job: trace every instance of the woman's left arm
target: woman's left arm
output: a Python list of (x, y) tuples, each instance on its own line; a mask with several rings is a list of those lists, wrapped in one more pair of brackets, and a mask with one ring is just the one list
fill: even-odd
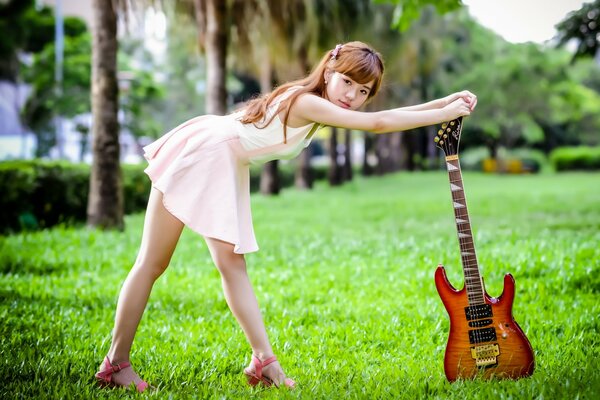
[(476, 96), (472, 93), (466, 90), (454, 93), (453, 93), (445, 97), (433, 100), (425, 103), (409, 106), (399, 108), (400, 110), (411, 111), (419, 111), (437, 109), (442, 108), (456, 100), (461, 97), (471, 105), (471, 110), (473, 110), (477, 102)]

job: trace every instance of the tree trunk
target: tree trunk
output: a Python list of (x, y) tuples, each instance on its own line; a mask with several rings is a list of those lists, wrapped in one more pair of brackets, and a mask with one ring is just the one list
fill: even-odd
[(274, 160), (269, 162), (264, 165), (261, 173), (260, 182), (260, 193), (267, 195), (278, 195), (280, 191), (281, 187), (278, 169), (278, 160)]
[(377, 135), (375, 143), (375, 151), (377, 158), (377, 165), (375, 171), (377, 175), (383, 175), (393, 171), (392, 162), (391, 137), (389, 133), (384, 135)]
[(227, 2), (220, 0), (194, 0), (194, 5), (200, 45), (205, 50), (206, 58), (206, 114), (224, 115), (227, 109), (226, 76), (226, 61), (228, 40), (227, 11)]
[[(309, 147), (303, 151), (298, 158), (298, 163), (295, 175), (295, 187), (304, 190), (312, 189), (314, 181), (314, 172), (310, 163), (311, 156), (312, 154), (311, 147)], [(298, 53), (299, 62), (303, 72), (308, 73), (310, 72), (310, 64), (308, 60), (308, 54), (306, 46), (301, 46)]]
[(123, 229), (123, 196), (121, 179), (119, 137), (118, 108), (117, 57), (118, 44), (117, 39), (117, 17), (113, 1), (93, 0), (94, 22), (92, 56), (92, 97), (93, 131), (93, 158), (90, 182), (90, 190), (87, 211), (87, 219), (88, 225), (98, 227)]
[(390, 157), (389, 172), (393, 172), (397, 171), (401, 169), (402, 151), (401, 143), (402, 139), (402, 132), (394, 132), (389, 134), (390, 138), (389, 137)]
[(310, 145), (307, 149), (303, 150), (299, 157), (299, 161), (297, 169), (295, 175), (295, 187), (299, 189), (306, 190), (312, 189), (314, 181), (314, 173), (312, 168), (310, 164), (310, 160), (312, 153)]
[(403, 155), (401, 165), (401, 169), (405, 169), (409, 171), (413, 171), (416, 169), (415, 160), (416, 149), (415, 136), (415, 132), (409, 132), (411, 131), (402, 133), (401, 141), (402, 151)]
[(338, 162), (337, 129), (336, 127), (331, 127), (331, 134), (329, 144), (329, 148), (330, 164), (328, 174), (328, 179), (331, 186), (337, 186), (341, 184), (342, 180), (341, 169)]
[(373, 167), (369, 163), (369, 158), (371, 154), (374, 142), (373, 134), (365, 131), (364, 134), (364, 152), (363, 156), (362, 175), (365, 176), (369, 176), (373, 174)]
[(436, 145), (434, 140), (437, 134), (436, 126), (428, 126), (424, 129), (426, 129), (426, 135), (428, 139), (427, 146), (427, 154), (428, 164), (426, 168), (436, 170), (440, 168), (439, 158)]
[[(274, 160), (266, 163), (262, 168), (260, 180), (260, 193), (266, 195), (279, 195), (281, 188), (281, 182), (278, 167), (278, 160)], [(268, 52), (264, 57), (261, 65), (260, 78), (261, 92), (264, 94), (271, 91), (273, 83), (273, 69), (270, 57), (269, 57)]]
[(350, 129), (345, 129), (344, 136), (345, 141), (344, 142), (344, 163), (342, 167), (342, 181), (351, 181), (353, 177), (352, 164), (352, 160), (351, 158), (352, 154), (351, 131)]

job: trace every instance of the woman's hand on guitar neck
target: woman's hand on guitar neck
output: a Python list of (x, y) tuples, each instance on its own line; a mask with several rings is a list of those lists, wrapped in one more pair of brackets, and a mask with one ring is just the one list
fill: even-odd
[(469, 106), (469, 110), (472, 112), (475, 108), (477, 103), (477, 96), (466, 89), (462, 91), (453, 93), (443, 98), (444, 103), (446, 107), (447, 106), (459, 99), (463, 99)]
[(461, 92), (454, 93), (448, 96), (443, 99), (447, 105), (442, 108), (446, 115), (446, 121), (452, 120), (462, 116), (467, 116), (471, 114), (475, 107), (477, 103), (477, 97), (473, 94), (468, 91), (463, 91)]

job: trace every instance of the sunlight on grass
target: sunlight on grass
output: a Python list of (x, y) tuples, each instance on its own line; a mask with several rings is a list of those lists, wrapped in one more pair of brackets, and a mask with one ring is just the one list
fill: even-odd
[[(536, 353), (536, 370), (533, 377), (516, 381), (465, 382), (447, 383), (442, 369), (449, 323), (433, 282), (433, 272), (438, 263), (444, 263), (453, 286), (462, 287), (462, 275), (447, 179), (445, 173), (414, 173), (355, 181), (335, 190), (321, 184), (312, 192), (285, 191), (277, 198), (253, 197), (253, 211), (260, 252), (246, 256), (250, 273), (276, 352), (289, 375), (298, 381), (299, 389), (290, 393), (248, 388), (241, 373), (251, 354), (245, 339), (226, 306), (217, 272), (200, 237), (186, 229), (167, 273), (157, 282), (133, 348), (132, 361), (143, 377), (159, 388), (156, 398), (281, 398), (331, 399), (338, 398), (594, 398), (600, 391), (599, 353), (600, 229), (600, 174), (571, 174), (530, 176), (496, 176), (466, 173), (464, 179), (478, 256), (489, 294), (501, 295), (503, 274), (510, 272), (516, 277), (515, 318), (527, 334)], [(125, 233), (66, 228), (0, 237), (1, 371), (6, 378), (0, 390), (1, 398), (122, 398), (124, 392), (96, 389), (92, 376), (109, 346), (115, 304), (121, 284), (135, 258), (144, 216), (129, 216)]]

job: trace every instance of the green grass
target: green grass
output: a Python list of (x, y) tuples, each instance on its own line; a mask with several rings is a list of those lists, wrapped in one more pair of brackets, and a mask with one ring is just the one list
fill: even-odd
[[(335, 190), (322, 185), (311, 192), (284, 191), (278, 198), (253, 197), (254, 220), (261, 251), (247, 256), (249, 269), (274, 347), (288, 374), (298, 382), (299, 389), (292, 392), (248, 388), (241, 372), (249, 358), (249, 347), (225, 303), (218, 274), (200, 237), (186, 229), (169, 269), (156, 284), (134, 344), (132, 362), (141, 375), (159, 388), (154, 398), (301, 398), (305, 399), (446, 398), (536, 398), (553, 399), (596, 398), (600, 392), (600, 302), (600, 174), (571, 174), (528, 176), (502, 176), (465, 173), (465, 185), (480, 264), (489, 294), (496, 297), (502, 292), (502, 276), (510, 271), (518, 283), (513, 314), (528, 336), (537, 356), (534, 376), (516, 381), (470, 381), (448, 384), (443, 373), (443, 358), (449, 322), (433, 283), (435, 265), (443, 262), (455, 287), (463, 284), (446, 173), (404, 174), (356, 181)], [(141, 232), (142, 214), (128, 217), (125, 233), (62, 228), (0, 238), (0, 398), (107, 398), (142, 397), (132, 392), (96, 389), (92, 376), (109, 346), (115, 304), (121, 284), (135, 258)]]

